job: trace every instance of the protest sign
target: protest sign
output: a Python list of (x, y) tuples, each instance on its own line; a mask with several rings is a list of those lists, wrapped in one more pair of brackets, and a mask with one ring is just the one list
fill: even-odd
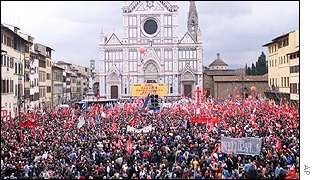
[(231, 138), (222, 136), (221, 139), (221, 144), (222, 152), (225, 153), (243, 154), (246, 155), (259, 155), (261, 151), (262, 143), (262, 138), (251, 137), (237, 138)]
[(151, 126), (153, 125), (150, 125), (140, 129), (137, 129), (133, 127), (128, 125), (127, 128), (127, 132), (134, 132), (139, 133), (144, 132), (142, 133), (147, 133), (154, 129), (155, 128)]

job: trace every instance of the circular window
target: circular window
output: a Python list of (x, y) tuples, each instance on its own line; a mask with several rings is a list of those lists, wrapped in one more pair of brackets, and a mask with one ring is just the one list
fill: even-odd
[(152, 35), (156, 33), (158, 29), (158, 25), (156, 21), (153, 19), (149, 19), (147, 20), (146, 20), (143, 26), (143, 28), (146, 34), (147, 33), (148, 35)]

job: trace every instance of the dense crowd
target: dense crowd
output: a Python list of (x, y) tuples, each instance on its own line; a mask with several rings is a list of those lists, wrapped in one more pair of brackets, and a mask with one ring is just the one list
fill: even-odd
[[(92, 105), (87, 109), (81, 109), (75, 105), (70, 108), (53, 108), (37, 109), (13, 119), (6, 118), (1, 120), (1, 179), (16, 178), (31, 178), (86, 179), (103, 178), (128, 179), (205, 179), (214, 178), (218, 179), (237, 178), (299, 178), (299, 114), (296, 108), (286, 105), (277, 105), (269, 103), (262, 99), (253, 99), (230, 98), (219, 100), (206, 99), (198, 109), (190, 99), (187, 103), (173, 102), (168, 106), (162, 106), (159, 113), (151, 113), (142, 108), (143, 102), (138, 100), (132, 103), (123, 103), (107, 106)], [(232, 137), (261, 137), (263, 141), (260, 154), (255, 156), (227, 153), (223, 153), (220, 146), (221, 136)], [(190, 117), (210, 117), (211, 123), (190, 123)], [(149, 126), (154, 127), (148, 132), (127, 132), (127, 126), (139, 129)], [(218, 119), (214, 124), (212, 119)]]

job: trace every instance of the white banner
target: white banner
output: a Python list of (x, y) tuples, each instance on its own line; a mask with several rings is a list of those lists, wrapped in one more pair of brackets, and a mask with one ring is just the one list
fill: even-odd
[(131, 132), (142, 133), (140, 132), (146, 133), (151, 132), (149, 131), (154, 130), (154, 126), (153, 128), (152, 125), (150, 125), (140, 129), (137, 129), (133, 127), (128, 125), (127, 128), (127, 132)]
[(231, 138), (222, 136), (221, 139), (221, 144), (222, 152), (225, 153), (231, 153), (249, 155), (259, 155), (261, 151), (262, 143), (262, 138), (251, 137), (237, 138)]

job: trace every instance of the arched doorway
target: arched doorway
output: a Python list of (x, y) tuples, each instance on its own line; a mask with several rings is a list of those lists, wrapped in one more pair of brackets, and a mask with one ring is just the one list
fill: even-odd
[(117, 85), (113, 85), (113, 87), (112, 85), (110, 89), (111, 95), (111, 99), (117, 99), (118, 97), (118, 86)]
[(149, 61), (149, 62), (145, 64), (144, 69), (144, 81), (147, 82), (158, 82), (158, 68), (156, 64), (152, 61)]
[(113, 99), (115, 99), (119, 98), (120, 93), (119, 92), (120, 84), (119, 86), (120, 82), (119, 75), (115, 72), (114, 72), (110, 74), (108, 78), (108, 83), (109, 93), (109, 97)]
[(183, 95), (187, 97), (192, 98), (193, 96), (193, 90), (195, 81), (193, 73), (189, 71), (185, 71), (187, 72), (183, 73), (181, 80), (182, 86), (182, 95)]

